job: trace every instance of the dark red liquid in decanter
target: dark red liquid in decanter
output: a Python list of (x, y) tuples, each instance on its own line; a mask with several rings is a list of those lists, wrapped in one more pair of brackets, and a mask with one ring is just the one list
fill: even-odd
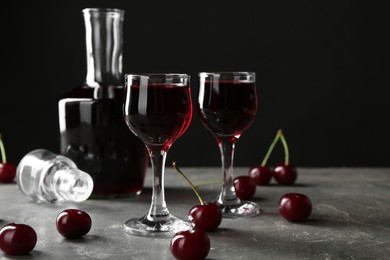
[(124, 120), (122, 111), (124, 88), (116, 86), (103, 86), (95, 88), (87, 86), (81, 86), (66, 94), (59, 102), (61, 149), (61, 153), (74, 161), (80, 169), (90, 174), (94, 181), (94, 186), (92, 197), (114, 197), (132, 194), (138, 194), (142, 191), (149, 158), (143, 143), (130, 132)]

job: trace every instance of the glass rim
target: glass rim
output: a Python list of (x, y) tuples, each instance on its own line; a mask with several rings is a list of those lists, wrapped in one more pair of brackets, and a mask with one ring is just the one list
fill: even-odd
[(190, 78), (190, 76), (189, 74), (179, 73), (139, 73), (135, 74), (129, 73), (131, 74), (125, 74), (125, 78), (136, 77), (161, 77), (165, 76), (170, 77), (187, 78)]
[(81, 11), (84, 13), (115, 13), (124, 14), (126, 10), (114, 8), (85, 8)]
[(208, 76), (212, 76), (229, 75), (246, 76), (256, 76), (256, 72), (250, 71), (217, 71), (215, 72), (199, 72), (198, 76), (201, 77)]

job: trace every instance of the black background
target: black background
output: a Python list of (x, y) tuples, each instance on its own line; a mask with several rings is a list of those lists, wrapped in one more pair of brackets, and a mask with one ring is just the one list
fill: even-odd
[[(248, 166), (261, 161), (278, 128), (282, 128), (289, 144), (292, 164), (302, 167), (337, 166), (390, 166), (389, 118), (390, 113), (388, 80), (384, 80), (377, 42), (376, 3), (369, 1), (230, 1), (182, 1), (175, 3), (168, 1), (92, 1), (27, 1), (23, 4), (16, 0), (1, 9), (9, 15), (3, 21), (2, 77), (0, 91), (0, 127), (8, 154), (8, 160), (17, 163), (23, 155), (35, 148), (45, 148), (58, 152), (59, 148), (57, 108), (57, 97), (84, 82), (86, 72), (84, 23), (81, 10), (87, 7), (100, 7), (121, 8), (126, 10), (124, 30), (124, 73), (151, 72), (176, 72), (192, 74), (192, 95), (195, 103), (197, 91), (197, 72), (202, 71), (256, 71), (260, 109), (254, 123), (239, 140), (236, 147), (235, 166)], [(184, 166), (220, 166), (219, 153), (216, 142), (195, 114), (189, 129), (172, 147), (168, 155), (168, 163), (173, 160)], [(279, 143), (269, 163), (283, 162), (283, 151)]]

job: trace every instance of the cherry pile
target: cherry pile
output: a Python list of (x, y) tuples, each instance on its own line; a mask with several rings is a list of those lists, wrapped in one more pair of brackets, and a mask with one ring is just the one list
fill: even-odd
[[(193, 228), (190, 230), (179, 232), (171, 239), (170, 248), (173, 256), (177, 259), (205, 259), (209, 253), (210, 249), (210, 240), (206, 232), (210, 232), (216, 230), (222, 222), (222, 212), (218, 204), (211, 202), (204, 202), (195, 187), (174, 162), (173, 166), (183, 177), (188, 183), (198, 198), (200, 203), (191, 207), (188, 214), (188, 218), (191, 223)], [(233, 182), (237, 196), (241, 199), (247, 200), (253, 197), (256, 191), (256, 185), (267, 185), (273, 177), (278, 184), (285, 185), (292, 185), (296, 180), (297, 176), (297, 172), (295, 168), (289, 164), (289, 153), (287, 143), (281, 129), (277, 131), (277, 135), (270, 146), (264, 159), (261, 164), (257, 164), (251, 167), (249, 175), (236, 177)], [(30, 253), (36, 245), (37, 241), (37, 235), (34, 229), (28, 225), (11, 223), (3, 227), (0, 231), (0, 248), (6, 255), (24, 255)], [(91, 216), (84, 211), (76, 209), (66, 209), (59, 213), (56, 219), (56, 226), (58, 233), (67, 239), (72, 239), (79, 238), (85, 235), (90, 231), (92, 224)], [(280, 198), (278, 205), (279, 212), (285, 219), (291, 222), (297, 222), (306, 220), (310, 216), (312, 209), (312, 205), (310, 200), (306, 195), (297, 193), (287, 193)], [(0, 182), (11, 182), (15, 177), (16, 167), (6, 162), (4, 145), (0, 137), (0, 148), (2, 156), (2, 163), (0, 163)], [(279, 139), (283, 144), (285, 155), (285, 163), (277, 165), (273, 168), (266, 166), (267, 161), (274, 147)]]
[[(249, 171), (249, 176), (240, 176), (235, 178), (234, 183), (236, 194), (240, 199), (250, 199), (255, 194), (256, 186), (261, 186), (269, 184), (269, 183), (273, 177), (277, 183), (281, 185), (291, 185), (295, 183), (298, 174), (296, 168), (289, 164), (289, 151), (286, 139), (285, 138), (281, 129), (279, 129), (264, 158), (261, 164), (257, 164), (252, 166)], [(287, 220), (291, 222), (297, 222), (306, 220), (310, 216), (312, 209), (312, 205), (310, 200), (306, 195), (297, 193), (287, 193), (280, 198), (278, 206), (280, 214)], [(269, 158), (276, 144), (279, 140), (282, 142), (285, 155), (285, 159), (284, 163), (278, 164), (272, 168), (266, 165)]]

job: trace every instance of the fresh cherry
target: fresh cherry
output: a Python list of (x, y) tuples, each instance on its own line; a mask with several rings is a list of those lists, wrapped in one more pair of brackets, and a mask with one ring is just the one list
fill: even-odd
[(23, 255), (27, 254), (32, 251), (36, 244), (37, 240), (37, 235), (33, 228), (28, 225), (24, 224), (18, 224), (12, 223), (4, 226), (0, 231), (0, 249), (5, 253), (9, 255)]
[(235, 190), (237, 197), (243, 200), (247, 200), (252, 198), (254, 195), (256, 191), (256, 184), (254, 180), (249, 176), (239, 176), (235, 178), (233, 182)]
[(16, 168), (13, 164), (7, 163), (0, 163), (0, 182), (3, 183), (9, 183), (13, 181), (15, 177), (16, 173)]
[(269, 147), (267, 152), (261, 164), (257, 164), (251, 167), (249, 171), (249, 176), (255, 181), (257, 185), (267, 185), (270, 181), (272, 177), (273, 173), (271, 168), (267, 167), (266, 164), (275, 146), (275, 145), (282, 134), (282, 130), (278, 130), (278, 131), (273, 141)]
[(280, 134), (280, 140), (282, 141), (284, 149), (285, 155), (285, 160), (284, 164), (278, 164), (273, 170), (273, 176), (276, 181), (280, 184), (285, 185), (291, 185), (296, 181), (297, 177), (297, 171), (294, 167), (289, 164), (289, 151), (288, 147), (287, 142), (282, 132), (282, 130), (279, 130)]
[(4, 145), (3, 143), (1, 133), (0, 135), (0, 150), (2, 157), (2, 163), (0, 163), (0, 182), (3, 183), (9, 183), (13, 181), (15, 177), (16, 173), (16, 168), (13, 164), (7, 163), (6, 155)]
[(82, 237), (90, 231), (92, 225), (92, 221), (88, 213), (84, 211), (75, 209), (66, 209), (60, 213), (57, 217), (56, 224), (57, 229), (60, 234), (66, 238), (70, 238), (69, 239)]
[(170, 249), (173, 255), (176, 259), (183, 260), (200, 260), (205, 259), (208, 254), (210, 250), (210, 241), (208, 236), (203, 230), (199, 229), (194, 229), (192, 230), (182, 231), (175, 234), (171, 241), (170, 245)]
[(283, 195), (279, 201), (279, 211), (282, 216), (289, 221), (293, 222), (297, 222), (306, 220), (310, 216), (312, 209), (312, 205), (310, 199), (306, 195), (297, 193), (288, 193)]
[(219, 206), (215, 203), (206, 203), (202, 205), (196, 205), (191, 208), (189, 212), (189, 220), (194, 224), (195, 228), (201, 229), (207, 232), (208, 231), (212, 231), (218, 228), (222, 220), (222, 212)]
[(249, 171), (249, 176), (255, 181), (256, 185), (267, 185), (270, 181), (272, 177), (273, 173), (272, 169), (266, 166), (263, 166), (259, 164), (255, 164), (257, 165), (252, 166), (250, 170)]
[(285, 185), (291, 185), (294, 183), (297, 178), (297, 170), (293, 167), (291, 165), (279, 164), (273, 169), (273, 176), (276, 181), (280, 184)]
[(218, 228), (222, 220), (222, 212), (219, 206), (215, 203), (204, 203), (201, 197), (192, 183), (179, 168), (175, 162), (173, 162), (173, 166), (181, 176), (185, 179), (192, 189), (196, 195), (199, 200), (200, 205), (196, 205), (191, 208), (189, 212), (188, 217), (195, 227), (195, 228), (200, 229), (204, 231), (212, 231)]

